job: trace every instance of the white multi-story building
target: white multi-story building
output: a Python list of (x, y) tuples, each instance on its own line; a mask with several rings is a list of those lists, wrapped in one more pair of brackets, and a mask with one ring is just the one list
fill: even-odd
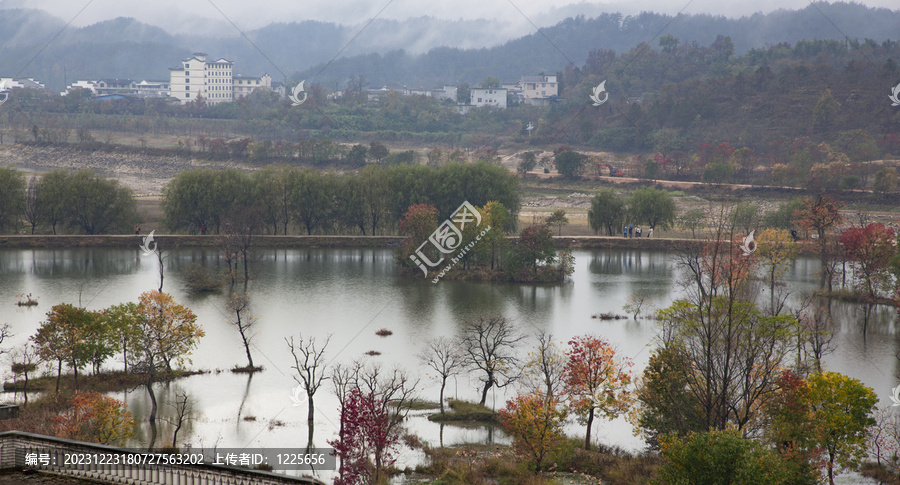
[(272, 77), (266, 73), (260, 77), (245, 77), (241, 75), (234, 76), (233, 81), (233, 87), (234, 99), (238, 99), (246, 96), (253, 92), (254, 90), (262, 88), (267, 89), (273, 89)]
[(507, 89), (489, 88), (470, 88), (470, 105), (475, 107), (490, 106), (503, 109), (507, 108)]
[(182, 67), (170, 68), (170, 84), (171, 96), (178, 100), (181, 104), (188, 104), (202, 96), (207, 104), (216, 104), (234, 100), (233, 62), (223, 58), (212, 62), (207, 62), (205, 53), (195, 53), (192, 57), (182, 61)]
[(540, 75), (538, 76), (523, 76), (521, 82), (522, 94), (526, 104), (542, 105), (547, 103), (551, 97), (557, 97), (559, 94), (558, 87), (557, 76), (552, 76)]

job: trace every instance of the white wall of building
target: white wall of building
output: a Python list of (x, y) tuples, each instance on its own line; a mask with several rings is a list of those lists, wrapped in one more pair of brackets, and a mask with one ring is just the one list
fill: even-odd
[(216, 104), (234, 100), (233, 63), (223, 58), (212, 62), (207, 62), (205, 54), (197, 53), (190, 58), (182, 61), (182, 67), (170, 69), (170, 82), (171, 96), (178, 100), (181, 104), (187, 104), (202, 96), (208, 104)]
[(505, 89), (490, 88), (486, 89), (482, 88), (470, 88), (470, 104), (475, 107), (486, 106), (490, 106), (504, 109), (507, 108), (507, 90)]
[(523, 96), (527, 99), (546, 98), (559, 95), (557, 78), (554, 74), (553, 76), (523, 76), (521, 83)]

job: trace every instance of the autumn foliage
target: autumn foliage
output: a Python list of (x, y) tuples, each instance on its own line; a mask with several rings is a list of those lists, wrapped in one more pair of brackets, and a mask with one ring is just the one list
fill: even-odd
[(566, 442), (562, 429), (566, 419), (566, 410), (559, 407), (557, 399), (546, 397), (541, 391), (527, 394), (519, 394), (513, 399), (507, 401), (506, 408), (499, 411), (500, 418), (505, 431), (513, 437), (513, 449), (518, 455), (527, 459), (536, 471), (544, 470), (547, 459), (565, 446)]
[(566, 352), (567, 361), (563, 376), (565, 392), (570, 398), (570, 407), (587, 427), (585, 438), (585, 449), (590, 449), (590, 434), (595, 412), (599, 412), (602, 416), (612, 419), (627, 411), (632, 399), (630, 387), (633, 379), (629, 369), (633, 364), (629, 359), (617, 357), (616, 352), (607, 340), (588, 335), (575, 337), (569, 341), (569, 348)]
[(852, 227), (845, 230), (840, 237), (840, 241), (845, 257), (856, 264), (858, 270), (855, 274), (855, 278), (860, 288), (864, 290), (868, 297), (876, 298), (880, 289), (889, 289), (890, 283), (890, 262), (896, 251), (895, 245), (896, 237), (894, 230), (880, 224), (870, 224), (864, 227)]
[(59, 437), (108, 445), (122, 445), (126, 439), (133, 435), (134, 421), (131, 415), (125, 408), (125, 403), (107, 396), (93, 392), (76, 392), (72, 402), (72, 408), (54, 418), (54, 434)]
[(385, 406), (373, 392), (365, 393), (358, 389), (352, 389), (345, 398), (341, 416), (341, 432), (339, 438), (328, 443), (335, 448), (335, 453), (341, 461), (340, 475), (335, 481), (335, 485), (358, 485), (378, 482), (380, 474), (396, 461), (396, 447), (400, 439), (390, 425), (391, 416)]

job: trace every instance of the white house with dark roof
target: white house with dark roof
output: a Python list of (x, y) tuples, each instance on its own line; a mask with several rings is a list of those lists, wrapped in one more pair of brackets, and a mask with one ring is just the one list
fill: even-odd
[(0, 78), (0, 91), (4, 91), (16, 88), (45, 89), (45, 85), (32, 78)]

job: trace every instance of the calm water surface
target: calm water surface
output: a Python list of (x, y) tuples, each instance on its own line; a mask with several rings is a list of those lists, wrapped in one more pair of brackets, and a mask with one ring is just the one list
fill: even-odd
[[(498, 284), (442, 281), (435, 285), (421, 278), (397, 276), (391, 251), (374, 249), (305, 249), (259, 251), (252, 265), (254, 277), (245, 288), (251, 297), (251, 312), (258, 320), (253, 349), (254, 362), (266, 368), (253, 376), (230, 373), (229, 368), (247, 364), (242, 345), (226, 309), (227, 293), (195, 296), (187, 292), (180, 271), (195, 261), (216, 268), (215, 252), (203, 250), (176, 250), (165, 259), (165, 290), (196, 313), (207, 334), (192, 357), (191, 367), (211, 372), (159, 386), (162, 415), (172, 415), (176, 392), (185, 391), (194, 402), (193, 420), (178, 442), (211, 447), (298, 447), (306, 445), (306, 405), (295, 406), (290, 397), (295, 384), (285, 337), (314, 335), (320, 341), (332, 335), (326, 356), (334, 363), (360, 359), (403, 368), (420, 377), (421, 397), (437, 401), (438, 387), (415, 357), (428, 337), (457, 335), (461, 321), (481, 314), (501, 314), (515, 321), (521, 332), (551, 331), (560, 342), (578, 334), (593, 333), (608, 339), (640, 369), (645, 366), (656, 330), (653, 320), (597, 320), (592, 315), (605, 312), (621, 313), (627, 297), (638, 292), (647, 295), (658, 309), (679, 297), (678, 278), (680, 272), (669, 254), (652, 251), (601, 250), (576, 252), (576, 270), (570, 283), (551, 286)], [(109, 249), (37, 250), (0, 250), (0, 323), (10, 323), (15, 336), (4, 347), (20, 346), (35, 331), (52, 304), (67, 302), (95, 309), (137, 299), (141, 292), (158, 288), (157, 260), (136, 250)], [(861, 379), (888, 405), (891, 388), (897, 385), (897, 318), (894, 309), (874, 308), (863, 333), (863, 310), (854, 304), (832, 303), (836, 351), (825, 358), (825, 368)], [(431, 444), (492, 441), (509, 442), (499, 430), (439, 427), (417, 412), (408, 422), (409, 429)], [(327, 382), (316, 396), (316, 445), (323, 446), (337, 435), (337, 402)], [(628, 423), (621, 419), (595, 424), (595, 440), (633, 450), (644, 447)], [(786, 275), (787, 286), (796, 294), (818, 288), (817, 261), (801, 257)], [(146, 417), (150, 406), (145, 390), (115, 394), (137, 418)], [(448, 395), (477, 401), (478, 382), (463, 376), (448, 383)], [(39, 298), (40, 306), (28, 308), (15, 307), (17, 293), (31, 293)], [(502, 408), (512, 389), (489, 393), (488, 405)], [(171, 426), (163, 422), (159, 429), (158, 443), (172, 442)], [(147, 445), (149, 430), (143, 424), (133, 445)], [(399, 463), (414, 463), (422, 457), (408, 450)], [(374, 334), (381, 327), (394, 333), (384, 339)], [(583, 429), (573, 423), (568, 431), (577, 436)], [(364, 353), (374, 350), (382, 354), (371, 358)], [(120, 361), (107, 366), (121, 367)]]

